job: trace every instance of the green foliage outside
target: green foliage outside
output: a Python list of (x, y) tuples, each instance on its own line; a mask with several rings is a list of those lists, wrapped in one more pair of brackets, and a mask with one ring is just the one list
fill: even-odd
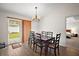
[(20, 33), (18, 32), (11, 32), (13, 33), (9, 33), (9, 39), (14, 39), (20, 37)]

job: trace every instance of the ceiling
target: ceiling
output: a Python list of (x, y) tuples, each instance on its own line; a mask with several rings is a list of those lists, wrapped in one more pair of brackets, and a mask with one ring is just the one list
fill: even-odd
[(57, 3), (58, 4), (54, 3), (0, 3), (0, 10), (5, 10), (11, 12), (17, 13), (24, 16), (31, 18), (35, 13), (35, 11), (34, 7), (37, 6), (38, 7), (37, 11), (39, 16), (41, 17), (45, 17), (48, 13), (52, 13), (51, 12), (62, 8), (66, 8), (70, 6), (72, 7), (76, 7), (74, 6), (79, 7), (79, 4), (75, 3), (77, 4), (67, 4), (61, 3), (63, 4)]

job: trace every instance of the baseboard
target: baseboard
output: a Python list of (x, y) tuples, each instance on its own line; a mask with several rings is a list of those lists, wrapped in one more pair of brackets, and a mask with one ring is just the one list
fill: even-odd
[(60, 46), (67, 47), (66, 44), (59, 44)]

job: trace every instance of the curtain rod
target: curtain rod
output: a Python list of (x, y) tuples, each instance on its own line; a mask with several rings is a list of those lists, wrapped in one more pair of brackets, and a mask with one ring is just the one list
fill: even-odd
[[(23, 20), (25, 19), (15, 18), (17, 17), (11, 17), (7, 16), (6, 18), (14, 19)], [(28, 20), (26, 21), (31, 21), (29, 20)]]
[(16, 19), (21, 20), (25, 20), (23, 19), (18, 18), (14, 17), (11, 17), (7, 16), (7, 18)]

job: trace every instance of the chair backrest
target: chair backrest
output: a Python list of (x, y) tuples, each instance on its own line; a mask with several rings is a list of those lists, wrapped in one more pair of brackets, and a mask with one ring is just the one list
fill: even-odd
[(34, 31), (30, 31), (29, 34), (30, 36), (32, 33), (36, 33)]
[(42, 35), (46, 36), (46, 31), (42, 31)]
[(60, 40), (61, 33), (57, 34), (56, 35), (56, 40)]
[(30, 40), (32, 40), (36, 37), (33, 36), (35, 36), (35, 32), (34, 31), (30, 31), (30, 37), (29, 35)]
[(42, 44), (41, 35), (42, 34), (36, 33), (35, 38), (37, 43), (38, 43)]
[(53, 32), (47, 32), (46, 35), (48, 38), (49, 40), (52, 36), (53, 38)]
[(41, 34), (37, 33), (36, 33), (35, 37), (36, 35), (36, 39), (41, 39)]
[(59, 45), (60, 37), (61, 37), (61, 33), (57, 34), (56, 35), (55, 43)]
[(55, 40), (55, 37), (51, 37), (51, 39), (49, 39), (49, 44), (53, 44)]
[(30, 31), (29, 34), (28, 44), (30, 44), (30, 42), (35, 41), (35, 32), (34, 31)]

